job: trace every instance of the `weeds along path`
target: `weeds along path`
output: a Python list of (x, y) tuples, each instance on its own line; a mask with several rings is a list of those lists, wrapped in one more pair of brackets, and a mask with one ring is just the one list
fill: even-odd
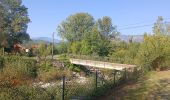
[(146, 74), (146, 75), (142, 77), (136, 82), (130, 82), (125, 85), (119, 87), (115, 89), (114, 89), (108, 93), (106, 93), (102, 98), (101, 96), (99, 100), (170, 100), (170, 70), (167, 71), (154, 72), (150, 72)]

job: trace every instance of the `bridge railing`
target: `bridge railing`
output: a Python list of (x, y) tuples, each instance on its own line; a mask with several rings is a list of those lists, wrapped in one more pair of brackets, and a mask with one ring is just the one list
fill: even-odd
[(79, 59), (90, 60), (102, 61), (107, 62), (113, 62), (113, 59), (112, 59), (108, 57), (102, 57), (95, 55), (77, 55), (73, 54), (69, 54), (67, 55), (71, 58)]
[(78, 59), (90, 60), (101, 61), (105, 62), (118, 63), (123, 63), (134, 64), (134, 61), (130, 58), (128, 58), (124, 59), (126, 58), (112, 57), (104, 56), (104, 57), (96, 55), (79, 55), (71, 54), (67, 54), (68, 57)]

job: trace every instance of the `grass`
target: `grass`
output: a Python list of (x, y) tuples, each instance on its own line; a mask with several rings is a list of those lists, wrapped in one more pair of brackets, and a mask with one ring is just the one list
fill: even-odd
[(168, 71), (163, 71), (157, 72), (155, 71), (147, 73), (145, 76), (141, 77), (138, 81), (134, 83), (135, 82), (130, 82), (127, 84), (121, 87), (117, 90), (113, 90), (113, 91), (105, 95), (105, 97), (102, 97), (101, 100), (170, 100), (170, 70)]

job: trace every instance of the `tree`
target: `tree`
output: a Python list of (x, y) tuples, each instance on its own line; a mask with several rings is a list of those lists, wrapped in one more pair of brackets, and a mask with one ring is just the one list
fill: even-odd
[(92, 29), (92, 31), (88, 33), (86, 33), (84, 38), (81, 42), (82, 46), (81, 50), (81, 54), (91, 55), (92, 54), (96, 54), (100, 56), (107, 56), (109, 52), (109, 44), (110, 42), (108, 38), (102, 35), (99, 31), (95, 25)]
[(0, 36), (5, 36), (4, 41), (7, 41), (7, 46), (11, 48), (13, 48), (13, 45), (16, 43), (22, 43), (23, 40), (27, 40), (31, 38), (29, 36), (26, 32), (27, 28), (27, 24), (31, 21), (30, 20), (28, 17), (27, 9), (23, 4), (22, 6), (22, 1), (20, 0), (1, 0), (0, 3)]
[(51, 52), (51, 48), (52, 50), (51, 46), (44, 43), (41, 43), (38, 49), (39, 53), (39, 54), (42, 58), (46, 59), (46, 58)]
[(60, 36), (70, 43), (70, 50), (73, 51), (71, 52), (76, 54), (91, 55), (96, 55), (96, 54), (100, 56), (108, 56), (111, 49), (110, 44), (111, 38), (116, 38), (116, 37), (119, 33), (118, 31), (117, 33), (116, 27), (112, 25), (111, 18), (107, 17), (102, 18), (104, 19), (99, 19), (96, 23), (94, 20), (92, 16), (87, 13), (79, 13), (70, 16), (58, 26), (58, 32)]
[(170, 23), (169, 23), (165, 21), (164, 21), (163, 17), (159, 16), (155, 24), (154, 25), (153, 30), (154, 34), (158, 34), (170, 36)]
[(70, 42), (79, 41), (84, 38), (85, 33), (87, 33), (91, 31), (94, 25), (94, 19), (90, 14), (86, 13), (78, 13), (70, 16), (58, 26), (58, 34), (62, 37), (66, 39), (66, 40)]
[(97, 26), (98, 24), (99, 29), (102, 34), (103, 35), (107, 37), (115, 39), (120, 33), (117, 31), (116, 26), (113, 26), (112, 21), (113, 20), (109, 17), (106, 16), (101, 19), (98, 19)]

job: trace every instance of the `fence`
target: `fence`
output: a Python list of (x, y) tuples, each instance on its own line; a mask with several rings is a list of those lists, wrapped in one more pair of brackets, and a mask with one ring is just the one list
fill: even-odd
[[(101, 69), (95, 69), (97, 70), (93, 70), (86, 72), (89, 74), (85, 77), (81, 77), (75, 76), (77, 77), (67, 76), (62, 76), (64, 77), (60, 80), (61, 79), (56, 80), (59, 82), (43, 83), (33, 84), (33, 89), (27, 90), (30, 91), (34, 91), (34, 93), (33, 94), (28, 92), (28, 94), (34, 95), (38, 95), (37, 98), (44, 97), (42, 92), (46, 91), (44, 94), (45, 96), (45, 94), (51, 99), (45, 99), (48, 100), (83, 100), (94, 99), (104, 94), (111, 89), (113, 89), (118, 86), (122, 84), (125, 84), (130, 80), (136, 79), (139, 74), (139, 70), (135, 69), (134, 70), (126, 69), (121, 71), (115, 70), (111, 70), (111, 69), (104, 71)], [(13, 67), (14, 68), (18, 70), (17, 72), (20, 72), (19, 75), (21, 74), (23, 77), (27, 77), (28, 76), (32, 78), (36, 76), (35, 70), (36, 62), (34, 59), (25, 59), (18, 57), (6, 57), (4, 58), (0, 58), (0, 65), (2, 65), (5, 63), (10, 63)], [(11, 72), (17, 71), (13, 69), (12, 68)], [(10, 89), (13, 91), (16, 89)], [(20, 92), (23, 93), (23, 91)], [(41, 99), (42, 100), (46, 98)], [(107, 73), (110, 72), (112, 73)], [(37, 90), (34, 89), (36, 88)], [(39, 95), (40, 92), (40, 97)], [(4, 60), (5, 58), (5, 62)], [(39, 87), (40, 85), (40, 89)]]
[(137, 78), (140, 73), (139, 74), (139, 70), (136, 69), (132, 70), (134, 71), (126, 69), (122, 71), (115, 70), (114, 69), (112, 74), (108, 75), (104, 73), (103, 74), (101, 70), (97, 70), (89, 75), (87, 79), (82, 81), (74, 80), (68, 81), (67, 77), (63, 76), (61, 89), (58, 95), (59, 97), (58, 96), (57, 100), (89, 100), (94, 99), (104, 94), (108, 91), (115, 88), (116, 87), (121, 85), (122, 84), (126, 84), (128, 81), (137, 79)]

